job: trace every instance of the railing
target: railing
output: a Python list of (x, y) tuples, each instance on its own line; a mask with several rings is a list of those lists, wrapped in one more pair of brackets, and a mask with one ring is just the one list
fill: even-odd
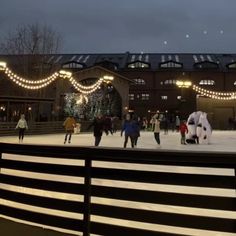
[[(42, 134), (59, 133), (64, 132), (63, 121), (55, 121), (51, 122), (31, 122), (33, 123), (28, 122), (29, 129), (26, 131), (28, 135), (29, 134)], [(12, 135), (18, 135), (18, 130), (15, 129), (17, 122), (0, 122), (0, 134), (1, 136)]]
[[(63, 121), (48, 121), (46, 122), (28, 122), (29, 129), (25, 132), (28, 134), (35, 134), (33, 135), (41, 134), (60, 133), (64, 132)], [(18, 135), (18, 131), (15, 129), (17, 122), (0, 122), (0, 136), (17, 135)], [(91, 121), (81, 121), (79, 122), (81, 126), (80, 129), (81, 132), (87, 132), (88, 130), (88, 128), (91, 123)], [(119, 121), (117, 125), (117, 128), (120, 129), (121, 127), (121, 121)], [(91, 128), (90, 131), (92, 130)]]
[[(236, 164), (236, 153), (209, 153), (139, 150), (54, 146), (22, 145), (0, 143), (1, 159), (1, 176), (0, 181), (1, 215), (39, 224), (43, 227), (55, 227), (86, 236), (93, 234), (100, 235), (119, 236), (190, 235), (235, 235), (236, 229), (236, 180), (235, 176)], [(81, 199), (71, 199), (68, 195), (81, 196)], [(33, 210), (27, 208), (28, 206), (39, 207)], [(56, 209), (58, 212), (49, 212)], [(50, 192), (50, 197), (45, 193)]]

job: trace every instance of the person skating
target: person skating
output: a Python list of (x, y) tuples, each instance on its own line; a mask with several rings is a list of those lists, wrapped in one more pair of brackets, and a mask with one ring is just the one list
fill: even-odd
[(154, 133), (154, 137), (156, 141), (157, 145), (157, 147), (161, 147), (160, 142), (160, 120), (158, 115), (155, 115), (153, 118), (152, 128)]
[(135, 125), (133, 120), (131, 120), (131, 118), (129, 114), (128, 115), (127, 113), (126, 118), (122, 127), (121, 134), (121, 138), (123, 134), (123, 132), (125, 133), (124, 148), (126, 148), (128, 141), (128, 140), (130, 137), (131, 147), (134, 148), (134, 143), (135, 129)]
[(73, 116), (71, 115), (68, 117), (67, 117), (63, 124), (63, 125), (65, 128), (66, 133), (65, 135), (64, 144), (66, 144), (67, 140), (68, 137), (68, 143), (72, 143), (71, 142), (72, 133), (74, 132), (74, 128), (76, 127), (76, 122)]
[(186, 133), (188, 133), (188, 129), (186, 123), (186, 121), (183, 121), (180, 125), (179, 129), (181, 136), (181, 144), (184, 144), (185, 146), (186, 142)]
[(21, 114), (21, 116), (17, 124), (15, 129), (18, 129), (19, 127), (19, 143), (22, 143), (24, 138), (25, 130), (28, 129), (27, 120), (26, 122), (25, 115), (23, 114)]
[(101, 115), (99, 114), (94, 120), (92, 124), (87, 128), (89, 130), (92, 126), (93, 128), (93, 132), (95, 139), (95, 144), (93, 145), (98, 146), (99, 146), (102, 136), (104, 128), (104, 120), (103, 120)]

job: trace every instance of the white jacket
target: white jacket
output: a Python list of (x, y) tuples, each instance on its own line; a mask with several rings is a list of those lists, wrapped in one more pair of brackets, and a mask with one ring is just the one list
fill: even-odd
[(17, 124), (16, 129), (19, 128), (24, 128), (28, 129), (28, 127), (27, 123), (25, 119), (20, 119)]
[(155, 120), (152, 125), (154, 126), (153, 129), (154, 133), (159, 133), (160, 131), (160, 120), (156, 119)]

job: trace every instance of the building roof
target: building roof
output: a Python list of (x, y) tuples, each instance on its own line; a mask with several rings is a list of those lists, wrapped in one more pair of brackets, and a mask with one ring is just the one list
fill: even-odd
[[(208, 64), (215, 64), (219, 70), (228, 70), (227, 65), (234, 63), (236, 64), (236, 54), (222, 54), (200, 53), (133, 53), (127, 52), (125, 53), (118, 53), (96, 54), (92, 53), (75, 54), (57, 54), (45, 55), (46, 59), (46, 63), (51, 64), (55, 64), (62, 65), (71, 62), (82, 64), (86, 67), (91, 67), (103, 62), (109, 62), (117, 65), (117, 69), (126, 69), (128, 65), (136, 62), (140, 62), (146, 64), (152, 70), (157, 70), (165, 68), (159, 66), (169, 62), (173, 65), (181, 65), (181, 69), (187, 71), (193, 71), (197, 69), (195, 65)], [(19, 60), (20, 55), (0, 55), (0, 60), (5, 61), (10, 64), (17, 64), (17, 57)], [(166, 68), (171, 69), (171, 67), (167, 65)], [(24, 57), (25, 55), (20, 56)]]

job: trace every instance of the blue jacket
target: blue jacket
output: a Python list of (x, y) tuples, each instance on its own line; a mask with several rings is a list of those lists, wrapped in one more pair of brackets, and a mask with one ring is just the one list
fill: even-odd
[(122, 129), (122, 133), (125, 132), (125, 135), (128, 136), (135, 136), (137, 133), (138, 126), (136, 125), (134, 121), (128, 120), (126, 120), (123, 125)]

